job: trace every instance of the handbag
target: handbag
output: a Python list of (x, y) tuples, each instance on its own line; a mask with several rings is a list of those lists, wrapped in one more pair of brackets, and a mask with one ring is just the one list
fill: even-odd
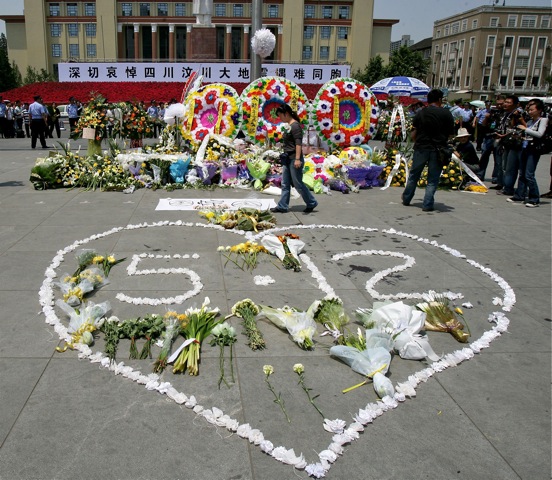
[(290, 163), (290, 159), (289, 155), (285, 152), (284, 152), (280, 154), (279, 159), (279, 164), (282, 165), (287, 165)]

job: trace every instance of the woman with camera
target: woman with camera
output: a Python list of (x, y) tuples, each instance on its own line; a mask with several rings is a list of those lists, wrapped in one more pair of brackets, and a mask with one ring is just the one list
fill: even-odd
[(508, 202), (523, 202), (527, 197), (526, 207), (538, 207), (540, 202), (540, 196), (535, 174), (540, 155), (535, 148), (535, 142), (542, 138), (546, 130), (549, 119), (543, 115), (544, 103), (539, 99), (529, 101), (528, 108), (529, 119), (526, 124), (520, 124), (516, 127), (522, 133), (522, 150), (520, 162), (519, 175), (517, 187), (512, 197), (508, 198)]

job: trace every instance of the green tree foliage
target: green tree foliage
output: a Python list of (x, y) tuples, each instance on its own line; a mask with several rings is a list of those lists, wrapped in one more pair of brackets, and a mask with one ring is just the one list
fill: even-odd
[(25, 77), (22, 84), (26, 85), (39, 82), (47, 82), (56, 81), (56, 78), (43, 68), (38, 71), (34, 68), (28, 65)]
[(384, 78), (396, 76), (404, 76), (416, 78), (423, 81), (426, 77), (429, 71), (430, 65), (430, 59), (425, 60), (419, 52), (412, 52), (408, 47), (404, 46), (392, 54), (388, 65), (384, 65), (382, 57), (379, 54), (372, 58), (363, 70), (358, 70), (352, 74), (353, 77), (369, 86)]
[(0, 36), (0, 92), (12, 89), (18, 87), (18, 86), (14, 77), (14, 73), (11, 64), (9, 60), (7, 40), (5, 34), (2, 33)]
[(367, 85), (371, 85), (381, 79), (386, 77), (385, 72), (385, 67), (383, 61), (383, 59), (379, 54), (371, 58), (369, 62), (365, 67), (363, 71), (359, 69), (351, 75), (353, 78)]
[(429, 58), (425, 60), (419, 52), (412, 52), (407, 46), (402, 46), (399, 50), (395, 51), (390, 58), (390, 63), (385, 67), (386, 77), (399, 76), (405, 76), (423, 80), (429, 72), (430, 62)]
[(14, 81), (15, 81), (16, 87), (19, 87), (23, 85), (23, 79), (20, 71), (18, 65), (14, 62), (16, 61), (12, 61), (11, 66), (12, 64), (12, 69)]

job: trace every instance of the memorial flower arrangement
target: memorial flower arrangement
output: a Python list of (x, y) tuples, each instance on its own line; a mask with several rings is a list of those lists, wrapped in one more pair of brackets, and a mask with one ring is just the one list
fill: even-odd
[(450, 300), (444, 295), (434, 294), (426, 294), (425, 302), (417, 304), (417, 308), (426, 313), (425, 328), (430, 331), (449, 332), (458, 342), (467, 343), (470, 335), (469, 328), (456, 317), (464, 315), (462, 309), (458, 307), (452, 308), (450, 304)]
[(316, 325), (313, 318), (314, 312), (312, 306), (306, 311), (300, 311), (287, 305), (281, 308), (274, 308), (267, 306), (260, 305), (260, 310), (259, 315), (263, 316), (270, 320), (274, 325), (283, 330), (287, 330), (292, 337), (293, 341), (299, 345), (303, 350), (312, 350), (314, 347), (313, 337), (316, 332)]
[(71, 134), (72, 139), (82, 138), (84, 128), (90, 128), (95, 130), (94, 140), (100, 141), (107, 137), (107, 127), (108, 123), (107, 116), (107, 110), (108, 106), (104, 97), (99, 94), (93, 94), (92, 97), (83, 109), (83, 111), (76, 126)]
[(263, 211), (246, 207), (233, 211), (223, 207), (202, 209), (198, 211), (199, 215), (205, 218), (211, 223), (222, 226), (227, 229), (235, 229), (247, 231), (253, 231), (257, 232), (275, 227), (275, 218), (270, 211)]
[(182, 134), (190, 139), (193, 144), (200, 144), (208, 134), (220, 134), (232, 139), (237, 135), (241, 121), (239, 96), (234, 88), (225, 84), (210, 84), (201, 87), (189, 95), (187, 100), (188, 106), (188, 117), (184, 119), (182, 127)]
[(169, 311), (164, 315), (163, 319), (165, 327), (161, 349), (156, 361), (155, 360), (153, 371), (156, 373), (162, 373), (168, 365), (168, 361), (171, 349), (173, 343), (180, 333), (180, 330), (184, 324), (189, 320), (185, 314), (179, 314), (175, 311)]
[(204, 339), (211, 334), (211, 332), (218, 322), (216, 318), (219, 312), (218, 308), (213, 309), (208, 308), (210, 301), (207, 296), (200, 308), (190, 308), (185, 311), (186, 321), (181, 327), (180, 332), (186, 339), (180, 352), (174, 364), (173, 373), (182, 373), (187, 369), (190, 376), (197, 376), (199, 373), (199, 366), (201, 345)]
[(315, 125), (319, 136), (325, 140), (332, 148), (353, 146), (357, 146), (366, 142), (374, 135), (379, 111), (376, 98), (365, 85), (351, 78), (339, 78), (327, 82), (319, 91), (313, 103), (311, 119), (311, 123)]
[(213, 337), (210, 343), (212, 346), (219, 345), (219, 364), (220, 374), (218, 384), (219, 390), (223, 381), (228, 388), (229, 386), (225, 376), (225, 360), (224, 353), (225, 347), (229, 346), (230, 353), (229, 357), (231, 377), (232, 383), (235, 383), (233, 368), (233, 345), (237, 340), (235, 329), (226, 322), (217, 324), (213, 329), (212, 334)]
[(250, 84), (241, 94), (242, 114), (242, 131), (252, 142), (257, 143), (273, 142), (282, 137), (282, 129), (286, 125), (281, 122), (276, 114), (276, 109), (283, 104), (289, 104), (297, 113), (302, 124), (308, 124), (308, 100), (301, 88), (294, 83), (282, 77), (261, 77)]
[(145, 138), (153, 137), (153, 122), (148, 116), (146, 111), (137, 104), (133, 104), (129, 103), (122, 106), (123, 118), (121, 123), (116, 123), (114, 129), (114, 134), (122, 138), (134, 140), (139, 140)]
[(260, 308), (250, 299), (245, 299), (238, 302), (232, 307), (232, 314), (243, 319), (242, 325), (243, 325), (245, 333), (248, 339), (248, 346), (253, 350), (261, 350), (266, 347), (266, 343), (257, 325), (256, 318), (260, 311)]
[(252, 241), (247, 241), (236, 245), (223, 247), (219, 247), (217, 250), (227, 259), (224, 267), (230, 261), (243, 271), (248, 270), (252, 270), (257, 266), (259, 254), (264, 253), (268, 253), (268, 251), (264, 246)]

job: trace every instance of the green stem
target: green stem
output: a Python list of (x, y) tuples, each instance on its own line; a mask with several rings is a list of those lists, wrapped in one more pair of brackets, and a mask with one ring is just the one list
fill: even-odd
[(289, 424), (291, 421), (285, 409), (285, 403), (280, 394), (277, 395), (274, 389), (270, 383), (267, 376), (265, 379), (269, 389), (273, 394), (275, 398), (274, 402), (278, 404), (280, 407), (286, 418)]

